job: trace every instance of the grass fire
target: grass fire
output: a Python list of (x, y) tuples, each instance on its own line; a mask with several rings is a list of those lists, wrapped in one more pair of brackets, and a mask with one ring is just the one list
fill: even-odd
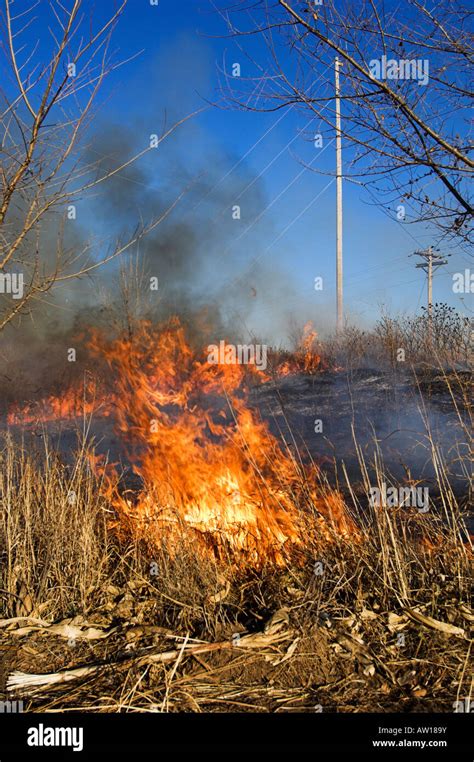
[[(166, 656), (160, 657), (160, 639), (173, 637), (178, 654), (213, 654), (213, 669), (225, 670), (225, 685), (234, 685), (248, 710), (263, 703), (270, 711), (289, 691), (288, 703), (309, 712), (320, 695), (321, 659), (337, 684), (359, 674), (354, 689), (328, 694), (327, 701), (363, 702), (367, 708), (416, 704), (435, 680), (435, 706), (442, 707), (450, 698), (450, 681), (443, 682), (447, 658), (461, 670), (468, 629), (469, 483), (467, 436), (470, 381), (464, 373), (418, 368), (399, 380), (389, 366), (389, 348), (379, 343), (381, 371), (354, 370), (350, 335), (345, 346), (308, 338), (306, 326), (292, 353), (270, 348), (265, 372), (250, 364), (208, 362), (208, 345), (190, 338), (190, 329), (176, 316), (161, 322), (137, 319), (126, 333), (91, 328), (84, 339), (89, 365), (87, 380), (76, 381), (59, 397), (50, 394), (27, 405), (12, 405), (5, 419), (0, 485), (4, 559), (2, 583), (5, 611), (3, 635), (12, 643), (49, 644), (56, 656), (40, 669), (22, 646), (11, 653), (7, 690), (26, 697), (32, 707), (65, 706), (76, 700), (99, 711), (121, 708), (117, 697), (105, 706), (89, 692), (102, 684), (122, 649), (133, 675), (145, 667), (148, 677), (139, 706), (184, 709), (212, 706), (215, 700), (232, 709), (232, 701), (220, 696), (221, 683), (209, 682), (198, 661), (188, 662), (174, 689), (166, 694)], [(416, 455), (403, 479), (397, 478), (393, 446), (384, 450), (386, 422), (372, 413), (376, 393), (393, 416), (408, 414), (419, 440), (425, 425), (424, 459)], [(338, 409), (342, 439), (321, 449), (321, 437), (301, 439), (298, 410), (316, 396), (330, 410)], [(377, 429), (372, 440), (353, 414), (345, 420), (345, 389)], [(410, 637), (422, 663), (412, 673), (410, 655), (397, 656), (399, 635)], [(270, 693), (264, 685), (281, 659), (287, 661)], [(449, 431), (449, 448), (438, 438), (436, 426)], [(56, 682), (72, 681), (74, 693), (65, 695)], [(313, 687), (302, 687), (302, 671), (310, 670)], [(248, 647), (248, 671), (236, 669)], [(253, 660), (261, 664), (259, 676), (250, 676)], [(394, 400), (386, 401), (387, 382), (393, 387)], [(182, 681), (193, 699), (182, 699)], [(155, 657), (162, 666), (147, 672)], [(335, 446), (340, 462), (328, 457)], [(418, 403), (421, 419), (416, 423), (414, 409)]]
[[(435, 8), (407, 0), (402, 13), (393, 1), (353, 2), (275, 2), (182, 4), (70, 0), (44, 2), (0, 0), (1, 69), (0, 148), (0, 723), (7, 712), (33, 747), (73, 747), (74, 729), (86, 756), (94, 750), (92, 725), (109, 723), (116, 746), (135, 739), (135, 719), (145, 740), (205, 737), (204, 714), (221, 735), (234, 721), (242, 744), (254, 719), (261, 738), (314, 743), (323, 749), (376, 744), (391, 734), (398, 745), (449, 738), (450, 752), (472, 700), (473, 384), (471, 155), (468, 146), (472, 45), (463, 8), (448, 2)], [(427, 715), (426, 727), (400, 716)], [(364, 713), (368, 731), (354, 721)]]

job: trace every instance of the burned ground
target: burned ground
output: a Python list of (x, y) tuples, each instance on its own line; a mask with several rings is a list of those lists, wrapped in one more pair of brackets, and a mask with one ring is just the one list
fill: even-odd
[[(393, 374), (372, 370), (337, 371), (287, 376), (254, 387), (249, 399), (296, 458), (315, 459), (333, 490), (337, 485), (359, 527), (357, 536), (343, 536), (332, 527), (329, 537), (313, 537), (285, 566), (264, 565), (256, 569), (236, 564), (231, 553), (218, 559), (198, 552), (191, 532), (178, 548), (159, 550), (140, 540), (117, 534), (108, 524), (113, 513), (84, 457), (71, 457), (77, 444), (77, 421), (57, 420), (47, 425), (49, 472), (43, 472), (46, 430), (38, 424), (23, 431), (27, 451), (33, 452), (33, 441), (44, 454), (33, 463), (29, 454), (17, 467), (19, 432), (11, 430), (17, 442), (4, 443), (1, 497), (18, 515), (15, 545), (3, 545), (6, 573), (2, 581), (4, 616), (0, 626), (3, 697), (23, 698), (28, 711), (78, 708), (90, 711), (250, 711), (265, 712), (452, 711), (455, 700), (469, 693), (469, 632), (473, 619), (469, 604), (469, 552), (466, 527), (471, 499), (465, 426), (469, 415), (469, 374), (453, 373)], [(407, 508), (375, 510), (367, 504), (363, 469), (371, 480), (408, 480), (430, 486), (430, 512), (424, 515)], [(111, 458), (120, 456), (119, 442), (109, 420), (97, 418), (88, 434)], [(314, 419), (323, 420), (323, 435), (314, 433)], [(67, 505), (71, 490), (79, 497), (80, 505)], [(133, 488), (134, 481), (127, 469), (124, 486)], [(428, 457), (434, 441), (439, 460)], [(23, 525), (30, 521), (25, 544)]]

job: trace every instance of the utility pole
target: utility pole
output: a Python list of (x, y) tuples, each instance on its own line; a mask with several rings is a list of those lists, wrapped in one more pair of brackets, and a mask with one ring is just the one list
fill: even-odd
[(339, 70), (343, 63), (336, 56), (335, 63), (335, 100), (336, 122), (336, 279), (337, 301), (337, 331), (341, 333), (343, 326), (343, 268), (342, 245), (342, 162), (341, 129), (340, 94), (340, 87)]
[(430, 251), (430, 255), (428, 258), (427, 283), (428, 313), (431, 322), (432, 314), (432, 306), (433, 302), (432, 293), (433, 266), (433, 258), (431, 254), (431, 246), (429, 250)]
[(431, 339), (432, 323), (432, 308), (433, 302), (432, 289), (433, 273), (443, 265), (449, 264), (446, 258), (445, 260), (440, 253), (431, 246), (428, 249), (415, 251), (411, 256), (415, 255), (421, 257), (423, 261), (418, 263), (416, 267), (424, 270), (427, 274), (427, 293), (428, 325), (429, 338)]

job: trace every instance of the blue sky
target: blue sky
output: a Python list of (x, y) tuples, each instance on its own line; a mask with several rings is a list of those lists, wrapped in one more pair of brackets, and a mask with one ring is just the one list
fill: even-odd
[[(159, 198), (165, 180), (167, 193), (177, 192), (195, 176), (208, 175), (209, 186), (202, 198), (192, 191), (172, 215), (185, 216), (196, 230), (197, 246), (209, 244), (200, 243), (200, 232), (214, 226), (213, 242), (201, 273), (189, 272), (189, 278), (204, 279), (209, 293), (223, 300), (235, 277), (242, 274), (252, 285), (251, 262), (258, 260), (258, 290), (250, 309), (244, 299), (240, 313), (250, 324), (250, 329), (278, 339), (292, 313), (298, 320), (311, 319), (323, 328), (330, 327), (334, 319), (335, 255), (335, 182), (325, 188), (331, 179), (303, 167), (302, 160), (312, 156), (316, 166), (331, 172), (335, 163), (334, 145), (325, 145), (316, 158), (307, 137), (318, 130), (301, 113), (280, 111), (270, 114), (211, 107), (191, 120), (169, 141), (170, 151), (163, 174), (161, 164), (169, 148), (166, 142), (160, 147), (161, 157), (147, 157), (143, 171), (149, 182), (148, 196)], [(151, 6), (147, 0), (130, 0), (113, 37), (114, 58), (122, 60), (140, 54), (108, 76), (100, 92), (95, 131), (126, 130), (139, 151), (151, 133), (161, 131), (165, 112), (167, 123), (217, 99), (218, 69), (239, 61), (242, 76), (251, 75), (250, 66), (232, 39), (225, 39), (226, 27), (209, 0), (159, 0), (158, 6)], [(402, 224), (389, 219), (357, 185), (344, 182), (344, 277), (346, 310), (353, 319), (367, 326), (378, 317), (382, 304), (393, 312), (414, 311), (427, 300), (423, 274), (408, 255), (433, 242), (433, 235), (427, 227)], [(452, 291), (452, 274), (471, 265), (466, 252), (452, 247), (449, 264), (435, 276), (434, 301), (446, 301), (463, 310), (463, 305)], [(241, 220), (231, 222), (232, 195), (241, 207)], [(324, 292), (314, 292), (314, 277), (323, 276)], [(93, 213), (86, 225), (100, 229), (100, 215)], [(98, 18), (112, 6), (108, 2), (95, 6)], [(38, 13), (46, 13), (45, 2)], [(94, 6), (86, 0), (84, 9)]]

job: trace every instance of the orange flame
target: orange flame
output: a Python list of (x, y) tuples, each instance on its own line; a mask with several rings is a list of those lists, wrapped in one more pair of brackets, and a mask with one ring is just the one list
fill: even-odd
[(316, 349), (318, 335), (311, 321), (308, 321), (304, 326), (302, 335), (300, 339), (297, 347), (291, 358), (280, 365), (277, 370), (277, 374), (281, 376), (285, 376), (302, 372), (313, 374), (319, 370), (321, 366), (321, 358)]
[[(124, 489), (117, 463), (104, 465), (104, 456), (94, 458), (93, 465), (102, 478), (104, 492), (117, 514), (116, 528), (146, 540), (151, 545), (166, 542), (169, 548), (183, 530), (201, 549), (212, 549), (218, 559), (230, 555), (256, 567), (267, 561), (282, 564), (303, 548), (310, 534), (328, 538), (331, 523), (340, 533), (355, 535), (355, 528), (338, 493), (321, 490), (318, 468), (313, 464), (305, 466), (280, 446), (280, 442), (248, 404), (249, 383), (264, 383), (268, 377), (254, 365), (208, 363), (206, 354), (191, 348), (179, 319), (173, 318), (159, 327), (143, 320), (133, 334), (111, 339), (94, 330), (88, 344), (89, 352), (109, 365), (112, 395), (89, 380), (61, 397), (48, 397), (40, 404), (10, 410), (9, 423), (26, 423), (93, 414), (112, 417), (127, 460), (140, 483), (139, 490)], [(320, 364), (314, 352), (315, 330), (307, 323), (295, 367), (311, 372)]]
[(60, 396), (51, 395), (40, 400), (23, 405), (16, 404), (10, 407), (6, 416), (7, 426), (22, 426), (34, 424), (44, 424), (52, 421), (69, 420), (85, 416), (100, 415), (107, 418), (111, 413), (111, 405), (99, 388), (96, 382), (87, 377), (83, 382), (68, 390)]
[(349, 531), (350, 524), (339, 496), (316, 497), (318, 472), (314, 465), (303, 469), (290, 454), (282, 451), (277, 439), (249, 407), (246, 400), (249, 379), (259, 379), (257, 368), (235, 364), (209, 364), (204, 355), (191, 349), (179, 320), (175, 318), (159, 329), (144, 321), (133, 338), (120, 338), (107, 343), (96, 333), (91, 343), (92, 352), (105, 356), (113, 374), (116, 396), (121, 401), (116, 411), (116, 426), (124, 438), (128, 458), (144, 486), (131, 500), (118, 492), (116, 467), (106, 470), (109, 495), (120, 517), (141, 533), (158, 539), (183, 526), (195, 533), (197, 539), (213, 546), (218, 555), (225, 550), (244, 554), (246, 561), (257, 565), (267, 559), (281, 564), (292, 551), (302, 546), (308, 519), (304, 509), (310, 504), (321, 513), (334, 520), (341, 531)]

